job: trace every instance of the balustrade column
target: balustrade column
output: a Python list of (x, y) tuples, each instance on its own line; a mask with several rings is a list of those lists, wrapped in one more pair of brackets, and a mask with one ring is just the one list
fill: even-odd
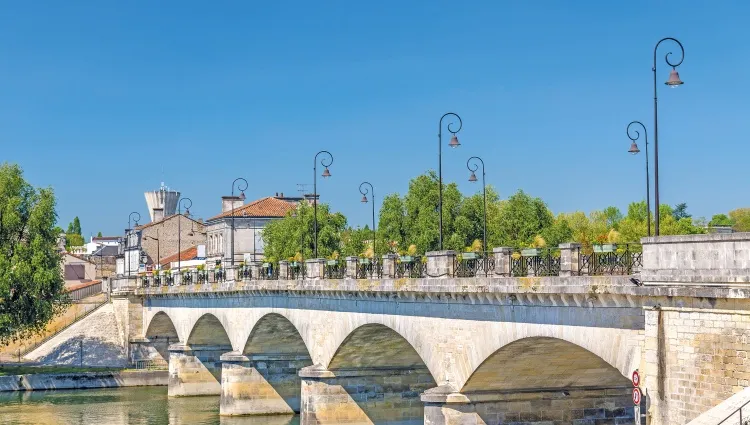
[(495, 274), (500, 276), (507, 277), (511, 276), (511, 269), (512, 257), (513, 249), (509, 247), (497, 247), (493, 249), (493, 253), (495, 261)]
[(357, 275), (358, 257), (354, 256), (347, 256), (346, 259), (346, 265), (345, 278), (352, 279), (356, 279)]
[(326, 261), (325, 259), (319, 259), (309, 259), (305, 261), (306, 268), (307, 272), (307, 278), (313, 280), (322, 279), (324, 276), (324, 272)]
[[(279, 280), (290, 280), (289, 266), (290, 268), (289, 261), (286, 260), (283, 260), (279, 261)], [(253, 277), (256, 278), (255, 274)]]
[(396, 271), (398, 255), (394, 254), (387, 254), (382, 256), (382, 261), (383, 267), (382, 278), (396, 278)]
[(255, 261), (257, 262), (251, 262), (249, 265), (252, 277), (252, 279), (257, 280), (261, 279), (260, 278), (263, 273), (262, 264), (263, 263)]
[(454, 277), (455, 270), (456, 252), (452, 250), (446, 250), (444, 251), (432, 251), (426, 253), (427, 259), (426, 277), (433, 278), (445, 278)]
[(579, 260), (581, 244), (577, 243), (564, 243), (559, 245), (560, 251), (560, 269), (559, 276), (563, 277), (570, 276), (575, 276), (579, 274)]

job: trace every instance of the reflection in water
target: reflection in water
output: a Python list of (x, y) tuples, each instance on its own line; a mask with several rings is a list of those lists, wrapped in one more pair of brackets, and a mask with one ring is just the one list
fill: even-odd
[(299, 425), (299, 416), (249, 417), (219, 417), (219, 396), (176, 398), (168, 398), (166, 388), (162, 387), (142, 387), (137, 388), (102, 389), (96, 390), (68, 390), (0, 393), (0, 424), (28, 425), (33, 424), (51, 424), (70, 425), (87, 424), (126, 425), (130, 424), (171, 425)]

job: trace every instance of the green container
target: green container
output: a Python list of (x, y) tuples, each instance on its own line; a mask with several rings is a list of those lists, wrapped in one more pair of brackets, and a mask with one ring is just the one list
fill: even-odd
[(473, 260), (478, 258), (478, 256), (476, 253), (472, 252), (468, 252), (461, 254), (461, 255), (464, 260)]
[(610, 253), (615, 251), (616, 247), (616, 245), (612, 244), (604, 244), (602, 245), (594, 245), (593, 248), (595, 253)]
[(528, 248), (526, 249), (522, 249), (521, 251), (521, 255), (525, 257), (531, 257), (539, 255), (539, 249), (537, 248)]
[(404, 262), (409, 263), (414, 261), (414, 258), (411, 256), (401, 256), (400, 258), (401, 262)]

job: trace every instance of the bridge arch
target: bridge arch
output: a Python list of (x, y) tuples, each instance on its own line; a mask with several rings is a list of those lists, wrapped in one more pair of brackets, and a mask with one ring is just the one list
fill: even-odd
[(231, 341), (223, 323), (214, 315), (210, 313), (206, 313), (202, 315), (192, 324), (190, 333), (186, 341), (187, 346), (226, 346), (231, 348)]
[(255, 323), (245, 343), (242, 353), (246, 355), (262, 354), (266, 355), (271, 354), (279, 354), (303, 356), (310, 357), (308, 347), (297, 328), (288, 318), (278, 313), (267, 313), (258, 319)]
[(475, 369), (460, 391), (465, 394), (474, 392), (523, 390), (555, 390), (599, 387), (616, 388), (632, 386), (627, 378), (616, 368), (594, 353), (573, 343), (558, 338), (542, 337), (530, 337), (520, 339), (503, 346), (483, 361), (481, 365)]

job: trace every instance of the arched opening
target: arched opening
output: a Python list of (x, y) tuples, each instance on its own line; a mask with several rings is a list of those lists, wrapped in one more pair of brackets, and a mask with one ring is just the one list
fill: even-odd
[(460, 392), (472, 401), (471, 412), (485, 423), (497, 423), (497, 418), (502, 417), (504, 422), (527, 421), (552, 421), (562, 424), (572, 424), (579, 420), (601, 420), (595, 423), (628, 423), (634, 416), (631, 397), (632, 384), (619, 370), (589, 351), (577, 345), (560, 339), (544, 337), (533, 337), (519, 340), (502, 347), (486, 359), (473, 373)]
[(389, 327), (378, 324), (367, 324), (356, 329), (342, 342), (327, 368), (335, 377), (325, 379), (323, 392), (336, 394), (340, 405), (322, 405), (315, 409), (316, 419), (324, 421), (341, 420), (341, 411), (345, 412), (345, 417), (359, 423), (379, 423), (422, 424), (424, 419), (424, 408), (420, 398), (422, 392), (436, 386), (435, 380), (422, 359), (413, 346), (401, 335)]
[(222, 390), (221, 415), (288, 414), (299, 413), (301, 409), (301, 379), (299, 375), (300, 369), (312, 365), (311, 356), (298, 330), (287, 318), (279, 314), (272, 313), (264, 316), (257, 322), (247, 340), (242, 353), (244, 357), (241, 361), (224, 362), (223, 369), (224, 383)]
[(171, 344), (179, 342), (179, 337), (175, 327), (172, 321), (166, 313), (162, 312), (158, 312), (151, 320), (144, 336), (150, 341), (147, 346), (139, 346), (136, 355), (137, 358), (162, 361), (167, 362), (169, 358), (168, 346)]
[(223, 325), (214, 315), (206, 313), (197, 320), (192, 329), (188, 338), (187, 343), (190, 347), (199, 346), (221, 346), (228, 347), (231, 351), (231, 342)]

